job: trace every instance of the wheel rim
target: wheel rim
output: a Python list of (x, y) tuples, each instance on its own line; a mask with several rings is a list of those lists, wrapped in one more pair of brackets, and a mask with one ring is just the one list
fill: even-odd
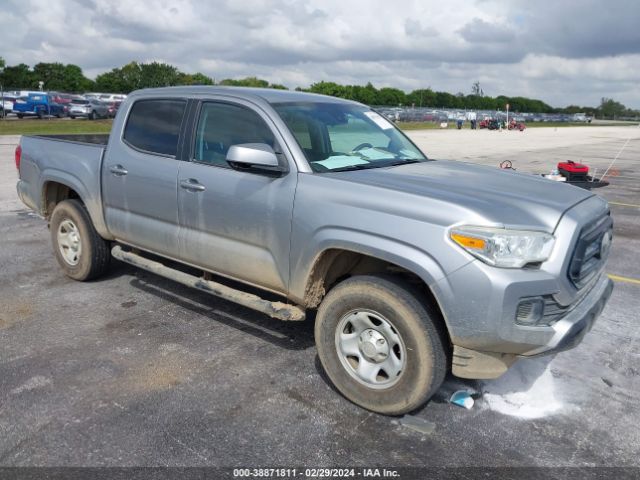
[(57, 233), (57, 241), (60, 252), (63, 258), (69, 265), (74, 266), (78, 264), (82, 250), (81, 240), (79, 230), (73, 221), (66, 219), (60, 223)]
[(350, 376), (360, 383), (370, 388), (377, 389), (384, 389), (389, 388), (397, 383), (405, 369), (406, 361), (406, 349), (403, 341), (397, 330), (390, 321), (380, 314), (370, 310), (359, 309), (351, 311), (342, 317), (337, 326), (335, 337), (335, 343), (338, 355), (343, 366)]

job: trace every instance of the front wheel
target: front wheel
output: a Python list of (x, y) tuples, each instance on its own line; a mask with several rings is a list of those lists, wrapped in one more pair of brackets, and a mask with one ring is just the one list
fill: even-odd
[(50, 227), (52, 242), (56, 259), (67, 276), (78, 281), (84, 281), (93, 279), (107, 272), (110, 260), (110, 252), (108, 242), (101, 238), (93, 226), (91, 219), (85, 207), (79, 200), (71, 199), (60, 202), (53, 211), (50, 221)]
[(352, 402), (371, 411), (391, 415), (399, 415), (416, 409), (429, 399), (443, 382), (447, 369), (446, 343), (440, 330), (437, 315), (419, 293), (413, 291), (411, 286), (400, 279), (388, 276), (354, 276), (340, 283), (329, 292), (321, 304), (316, 317), (315, 336), (319, 358), (328, 376), (339, 391)]

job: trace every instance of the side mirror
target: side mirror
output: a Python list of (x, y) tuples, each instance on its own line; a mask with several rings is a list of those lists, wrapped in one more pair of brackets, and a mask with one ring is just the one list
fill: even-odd
[(226, 156), (226, 161), (233, 167), (237, 169), (242, 169), (279, 174), (287, 170), (279, 164), (278, 159), (274, 151), (268, 144), (260, 143), (248, 143), (230, 146)]

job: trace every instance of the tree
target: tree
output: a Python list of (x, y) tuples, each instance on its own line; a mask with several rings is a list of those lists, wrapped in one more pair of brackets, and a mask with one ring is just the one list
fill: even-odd
[(627, 109), (624, 105), (612, 99), (603, 97), (600, 104), (599, 109), (600, 113), (604, 118), (613, 119), (624, 115)]
[(94, 88), (94, 82), (86, 77), (84, 75), (81, 68), (78, 65), (68, 64), (64, 68), (64, 85), (61, 90), (69, 92), (85, 92)]
[(268, 88), (270, 83), (266, 80), (258, 78), (254, 76), (255, 77), (247, 77), (243, 79), (225, 79), (220, 82), (220, 85), (249, 87)]
[(322, 81), (313, 84), (309, 87), (308, 92), (321, 94), (343, 98), (346, 98), (346, 94), (345, 87), (334, 82), (328, 82)]
[(377, 105), (378, 90), (369, 82), (364, 86), (353, 86), (351, 94), (352, 94), (352, 99), (361, 103), (368, 105)]
[(178, 85), (212, 85), (214, 84), (213, 80), (209, 77), (199, 72), (192, 74), (188, 74), (180, 72), (178, 76)]
[(141, 87), (141, 66), (136, 62), (132, 62), (120, 68), (115, 68), (108, 72), (98, 75), (95, 82), (96, 89), (100, 91), (115, 93), (128, 93)]
[(482, 97), (484, 96), (484, 92), (481, 87), (479, 81), (477, 81), (473, 83), (471, 91), (473, 96)]
[(434, 106), (436, 96), (434, 91), (430, 87), (425, 89), (418, 89), (413, 91), (407, 95), (407, 103), (420, 107), (427, 106)]
[(220, 82), (220, 85), (245, 87), (262, 88), (282, 89), (286, 90), (289, 89), (285, 86), (280, 84), (270, 84), (267, 80), (261, 79), (254, 76), (250, 77), (247, 77), (243, 79), (225, 79)]
[(15, 66), (6, 66), (0, 75), (0, 82), (5, 90), (12, 89), (16, 90), (23, 89), (31, 89), (37, 87), (37, 81), (33, 78), (33, 73), (28, 65), (24, 64), (20, 64)]
[(46, 90), (64, 90), (64, 64), (55, 62), (57, 63), (38, 63), (33, 68), (33, 75), (36, 82), (42, 81)]
[(179, 80), (179, 73), (177, 68), (168, 64), (156, 62), (147, 63), (139, 64), (139, 70), (140, 74), (138, 88), (150, 88), (172, 86), (177, 85)]
[(401, 90), (394, 88), (387, 87), (379, 89), (377, 97), (377, 105), (391, 106), (406, 105), (407, 103), (407, 97), (405, 93)]

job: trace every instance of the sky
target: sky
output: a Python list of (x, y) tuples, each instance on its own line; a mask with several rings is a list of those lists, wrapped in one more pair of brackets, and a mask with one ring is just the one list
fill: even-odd
[(631, 0), (321, 0), (0, 0), (0, 16), (3, 26), (0, 32), (0, 55), (10, 65), (20, 63), (57, 62), (78, 64), (89, 77), (133, 61), (163, 61), (191, 73), (199, 71), (217, 79), (256, 76), (294, 88), (323, 80), (354, 84), (372, 83), (377, 87), (391, 86), (408, 91), (427, 87), (452, 93), (470, 93), (473, 82), (479, 81), (486, 95), (518, 95), (541, 99), (557, 108), (571, 104), (598, 106), (602, 97), (612, 98), (632, 108), (640, 108), (640, 0)]

